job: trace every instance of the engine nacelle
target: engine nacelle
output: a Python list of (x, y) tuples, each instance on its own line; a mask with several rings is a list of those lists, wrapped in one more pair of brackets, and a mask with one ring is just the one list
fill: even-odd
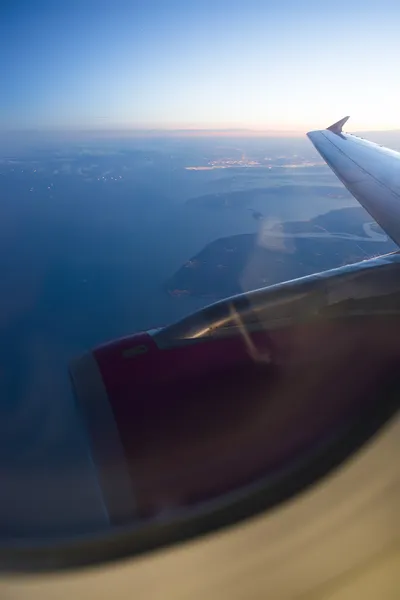
[[(234, 297), (212, 305), (166, 328), (137, 334), (106, 344), (73, 362), (70, 369), (77, 397), (90, 435), (93, 454), (110, 519), (114, 523), (145, 519), (173, 518), (188, 511), (208, 511), (236, 501), (258, 487), (270, 490), (265, 499), (265, 507), (274, 504), (310, 483), (343, 459), (352, 446), (337, 445), (339, 437), (368, 422), (362, 442), (387, 418), (387, 411), (376, 419), (377, 403), (384, 386), (391, 386), (393, 369), (400, 356), (399, 326), (400, 270), (399, 258), (394, 255)], [(316, 458), (330, 452), (325, 468), (313, 469), (309, 466)], [(362, 439), (353, 436), (356, 447)]]

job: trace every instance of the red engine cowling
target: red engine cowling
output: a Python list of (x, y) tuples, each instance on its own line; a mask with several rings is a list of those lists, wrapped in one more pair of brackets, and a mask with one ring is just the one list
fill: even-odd
[[(270, 384), (274, 371), (270, 363), (269, 342), (265, 333), (252, 336), (245, 341), (240, 335), (227, 338), (186, 341), (160, 350), (151, 334), (141, 333), (103, 346), (73, 362), (70, 370), (76, 394), (90, 432), (95, 461), (99, 465), (102, 484), (109, 512), (114, 520), (121, 521), (132, 515), (151, 516), (175, 507), (195, 503), (235, 487), (240, 480), (247, 481), (249, 477), (248, 461), (241, 467), (244, 458), (240, 435), (243, 419), (247, 419), (256, 389)], [(263, 360), (255, 360), (248, 346), (249, 340), (258, 352), (262, 349)], [(229, 440), (222, 432), (231, 429)]]

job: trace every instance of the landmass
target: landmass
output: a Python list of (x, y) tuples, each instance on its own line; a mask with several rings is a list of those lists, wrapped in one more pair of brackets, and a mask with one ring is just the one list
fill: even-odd
[(190, 295), (213, 300), (333, 268), (397, 250), (396, 246), (375, 223), (371, 223), (368, 216), (362, 208), (355, 207), (331, 211), (306, 222), (290, 222), (277, 224), (263, 228), (256, 234), (240, 234), (218, 239), (208, 245), (183, 265), (165, 284), (166, 291), (172, 296), (177, 297)]
[(287, 197), (287, 195), (292, 193), (298, 195), (302, 186), (307, 193), (308, 198), (314, 197), (318, 198), (322, 197), (326, 197), (338, 199), (346, 199), (351, 197), (350, 193), (339, 184), (335, 185), (315, 185), (311, 186), (305, 185), (277, 184), (261, 188), (254, 188), (236, 191), (220, 192), (194, 197), (187, 200), (186, 204), (190, 206), (214, 209), (239, 208), (249, 205), (255, 200), (260, 197), (264, 198), (269, 197), (275, 201), (277, 196)]
[(205, 165), (189, 166), (184, 167), (187, 170), (205, 170), (241, 168), (266, 168), (270, 170), (274, 168), (299, 168), (320, 166), (326, 164), (321, 158), (311, 159), (296, 155), (284, 156), (269, 156), (257, 158), (247, 156), (244, 152), (239, 158), (225, 157), (207, 161)]

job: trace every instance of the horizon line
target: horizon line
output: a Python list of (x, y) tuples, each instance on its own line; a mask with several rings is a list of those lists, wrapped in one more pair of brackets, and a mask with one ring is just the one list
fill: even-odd
[[(252, 137), (297, 137), (306, 135), (308, 131), (317, 130), (319, 128), (291, 129), (255, 129), (247, 127), (228, 128), (176, 127), (172, 128), (162, 127), (124, 127), (118, 126), (106, 128), (104, 127), (53, 127), (37, 127), (5, 129), (0, 128), (0, 132), (6, 135), (37, 134), (101, 134), (108, 135), (113, 134), (150, 137), (162, 135), (166, 136), (183, 136), (204, 137), (208, 136), (217, 137), (243, 136)], [(357, 129), (353, 133), (358, 134), (399, 132), (400, 128), (394, 128), (390, 129)]]

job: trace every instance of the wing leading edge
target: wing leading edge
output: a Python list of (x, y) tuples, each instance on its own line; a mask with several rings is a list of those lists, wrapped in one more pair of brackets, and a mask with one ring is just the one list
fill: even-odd
[(392, 239), (396, 243), (400, 246), (400, 153), (394, 151), (350, 134), (343, 133), (342, 129), (349, 117), (345, 117), (325, 130), (313, 131), (306, 134), (319, 153), (336, 175), (351, 193), (377, 222)]

